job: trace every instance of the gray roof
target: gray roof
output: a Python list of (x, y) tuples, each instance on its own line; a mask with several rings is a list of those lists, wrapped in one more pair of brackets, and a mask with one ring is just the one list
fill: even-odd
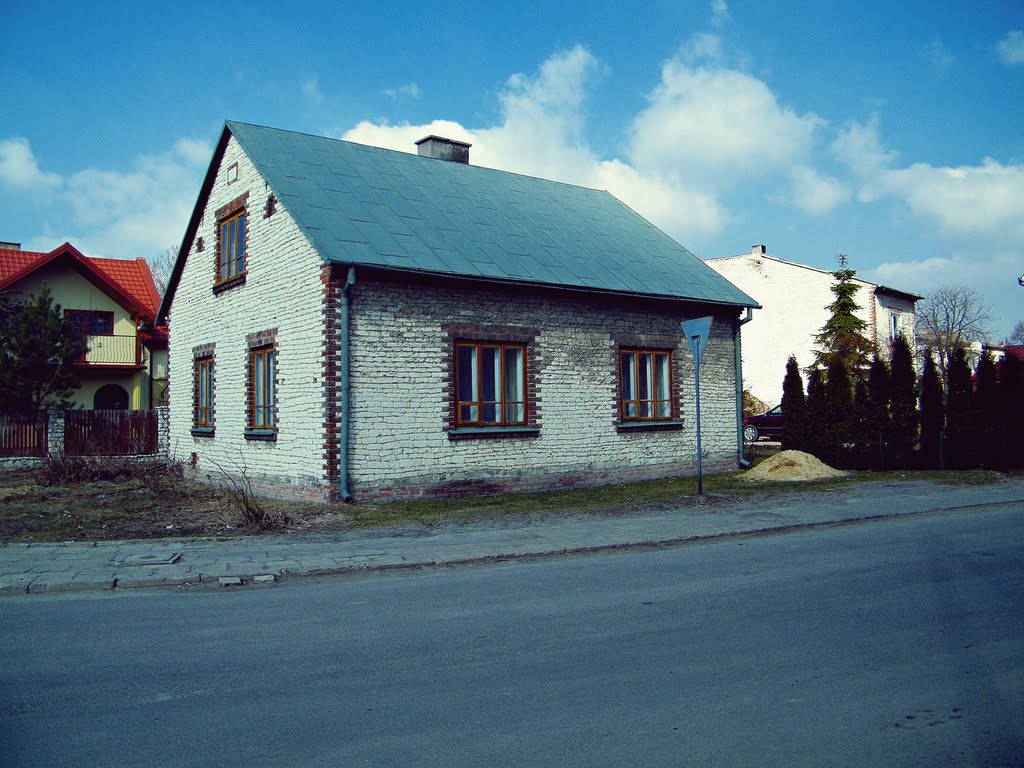
[(607, 192), (327, 138), (235, 122), (225, 124), (285, 208), (326, 262), (521, 283), (685, 299), (744, 307), (758, 304), (663, 232)]

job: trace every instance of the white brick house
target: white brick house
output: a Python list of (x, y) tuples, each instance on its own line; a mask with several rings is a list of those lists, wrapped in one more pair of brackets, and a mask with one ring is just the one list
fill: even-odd
[[(705, 263), (760, 302), (764, 308), (754, 314), (753, 322), (744, 325), (742, 335), (742, 357), (744, 386), (754, 395), (772, 406), (780, 402), (786, 363), (790, 355), (795, 355), (802, 371), (814, 363), (815, 337), (829, 318), (827, 307), (836, 299), (830, 289), (835, 282), (831, 272), (768, 255), (765, 245), (755, 245), (750, 253), (730, 257), (706, 259)], [(855, 297), (860, 309), (858, 316), (867, 323), (866, 335), (876, 346), (880, 355), (887, 358), (892, 340), (898, 335), (906, 336), (913, 350), (915, 334), (915, 302), (923, 298), (918, 295), (861, 280), (853, 280), (860, 288)]]
[(170, 321), (170, 450), (203, 478), (245, 471), (265, 493), (321, 499), (379, 500), (572, 487), (691, 473), (695, 470), (694, 367), (680, 321), (709, 315), (715, 318), (701, 371), (704, 467), (735, 467), (740, 453), (736, 345), (741, 312), (757, 304), (686, 250), (606, 193), (470, 166), (467, 145), (431, 137), (420, 144), (420, 156), (229, 121), (224, 128), (190, 220), (159, 316)]

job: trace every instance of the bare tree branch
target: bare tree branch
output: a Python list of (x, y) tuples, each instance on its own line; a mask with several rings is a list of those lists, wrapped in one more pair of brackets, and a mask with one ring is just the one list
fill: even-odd
[(916, 310), (916, 320), (919, 351), (932, 350), (943, 380), (948, 383), (948, 371), (950, 356), (955, 349), (966, 349), (974, 341), (978, 341), (987, 337), (992, 319), (992, 308), (973, 287), (964, 285), (946, 285), (936, 288)]

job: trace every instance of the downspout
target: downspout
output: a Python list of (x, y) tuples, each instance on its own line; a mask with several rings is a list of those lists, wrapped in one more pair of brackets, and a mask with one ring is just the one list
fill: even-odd
[(339, 496), (343, 502), (351, 502), (352, 498), (349, 486), (349, 457), (351, 401), (350, 382), (350, 291), (356, 281), (355, 266), (349, 266), (345, 282), (341, 290), (341, 309), (339, 345), (340, 351), (340, 406), (339, 485)]
[(738, 449), (738, 464), (743, 469), (748, 469), (752, 464), (745, 459), (744, 452), (743, 421), (743, 392), (741, 350), (741, 326), (752, 320), (752, 308), (747, 307), (745, 317), (738, 322), (734, 338), (735, 362), (736, 402)]

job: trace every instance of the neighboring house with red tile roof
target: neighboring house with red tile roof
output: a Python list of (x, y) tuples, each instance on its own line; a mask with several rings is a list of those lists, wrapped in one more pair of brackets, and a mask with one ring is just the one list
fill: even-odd
[(54, 301), (87, 338), (88, 351), (76, 365), (81, 386), (71, 399), (76, 406), (86, 409), (146, 409), (164, 404), (167, 372), (167, 330), (153, 325), (161, 300), (147, 263), (141, 258), (126, 260), (86, 257), (67, 242), (50, 252), (23, 251), (17, 243), (0, 242), (0, 291), (29, 296), (46, 287), (51, 291)]

